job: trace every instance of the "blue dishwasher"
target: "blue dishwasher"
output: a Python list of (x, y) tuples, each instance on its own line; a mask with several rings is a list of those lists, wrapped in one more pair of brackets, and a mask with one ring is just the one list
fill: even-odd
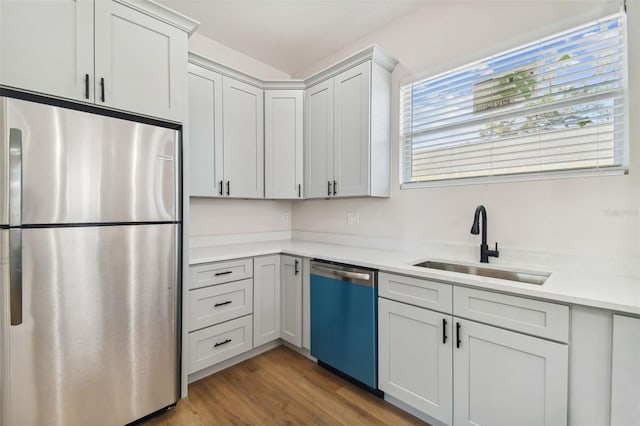
[(316, 261), (311, 261), (311, 270), (310, 298), (311, 306), (311, 354), (322, 363), (349, 376), (370, 388), (377, 390), (377, 298), (376, 271), (346, 265)]

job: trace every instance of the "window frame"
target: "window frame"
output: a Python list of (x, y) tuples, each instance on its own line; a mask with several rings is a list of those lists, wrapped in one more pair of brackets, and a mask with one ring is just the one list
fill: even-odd
[[(626, 12), (622, 8), (619, 12), (588, 21), (537, 39), (531, 42), (520, 44), (486, 56), (476, 60), (468, 61), (439, 73), (415, 76), (400, 80), (398, 88), (398, 117), (399, 121), (398, 132), (398, 162), (399, 166), (398, 173), (400, 189), (416, 189), (428, 187), (457, 186), (499, 183), (510, 183), (532, 181), (565, 179), (622, 175), (629, 175), (629, 81), (629, 63), (628, 20)], [(405, 87), (426, 80), (434, 80), (448, 74), (453, 74), (461, 70), (487, 61), (499, 55), (507, 55), (513, 52), (561, 35), (581, 27), (607, 20), (618, 17), (622, 22), (621, 36), (623, 41), (621, 54), (623, 62), (620, 81), (622, 96), (621, 151), (622, 159), (621, 164), (601, 168), (594, 167), (532, 172), (452, 178), (411, 182), (404, 182), (406, 162), (411, 162), (413, 158), (413, 153), (405, 160), (405, 152), (406, 146), (403, 134), (403, 97), (402, 93)], [(500, 78), (500, 74), (494, 73), (490, 77)], [(488, 117), (486, 123), (490, 123), (492, 118)]]

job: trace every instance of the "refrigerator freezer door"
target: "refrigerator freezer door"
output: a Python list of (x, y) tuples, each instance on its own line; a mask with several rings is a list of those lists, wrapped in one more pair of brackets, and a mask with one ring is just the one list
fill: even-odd
[(179, 163), (178, 134), (175, 130), (15, 99), (6, 99), (7, 128), (21, 129), (22, 135), (22, 224), (114, 223), (177, 221), (177, 167)]
[(178, 398), (177, 340), (176, 310), (177, 284), (176, 240), (180, 225), (152, 225), (23, 229), (23, 324), (10, 327), (9, 360), (12, 417), (8, 425), (123, 425), (176, 402)]
[(6, 98), (0, 98), (0, 226), (8, 225), (9, 221), (8, 214), (8, 192), (9, 170), (9, 130), (6, 124)]

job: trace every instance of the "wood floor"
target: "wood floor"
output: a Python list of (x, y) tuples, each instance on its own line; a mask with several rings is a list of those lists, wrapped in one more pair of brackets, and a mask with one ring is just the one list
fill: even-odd
[(329, 372), (316, 364), (291, 350), (281, 346), (190, 385), (188, 398), (182, 399), (174, 410), (148, 422), (144, 426), (217, 425), (395, 425), (427, 425), (425, 423)]

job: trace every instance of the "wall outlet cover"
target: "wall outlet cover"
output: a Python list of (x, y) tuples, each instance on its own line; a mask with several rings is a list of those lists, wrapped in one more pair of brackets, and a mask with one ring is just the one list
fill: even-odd
[(282, 212), (281, 215), (282, 222), (288, 222), (289, 220), (289, 212)]
[(359, 224), (359, 213), (347, 213), (347, 224), (351, 225), (355, 225)]

